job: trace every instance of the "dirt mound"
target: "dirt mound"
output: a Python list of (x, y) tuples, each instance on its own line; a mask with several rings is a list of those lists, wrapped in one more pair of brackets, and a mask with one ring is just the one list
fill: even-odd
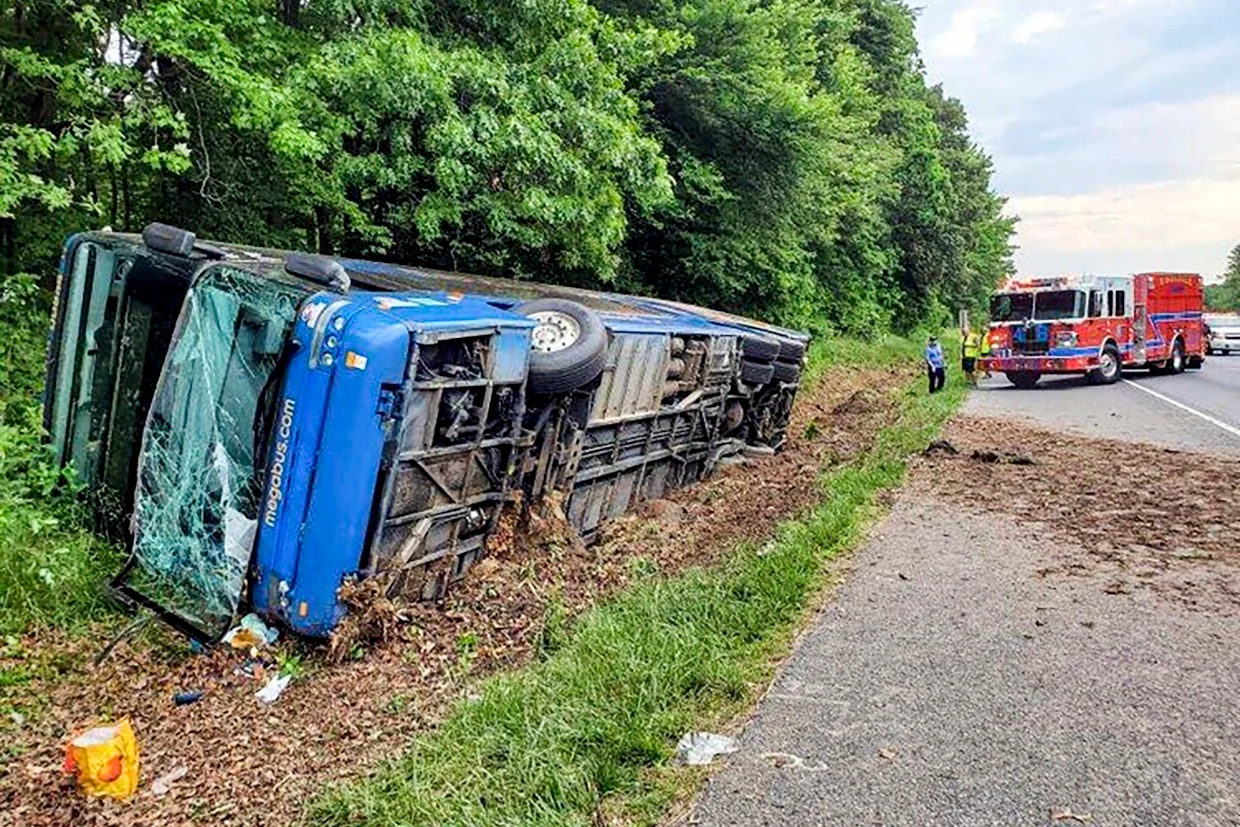
[(949, 426), (946, 436), (959, 453), (940, 450), (923, 457), (912, 483), (962, 506), (1010, 514), (1045, 531), (1046, 566), (1038, 572), (1043, 576), (1064, 575), (1096, 577), (1102, 590), (1115, 595), (1145, 589), (1194, 609), (1231, 612), (1240, 610), (1240, 463), (1228, 458), (1175, 451), (1153, 446), (1084, 438), (1044, 431), (1018, 423), (960, 417)]
[(871, 388), (862, 388), (855, 391), (846, 399), (832, 408), (832, 413), (838, 415), (860, 415), (874, 413), (882, 410), (889, 400), (880, 392)]
[(390, 578), (382, 575), (377, 575), (360, 581), (353, 578), (348, 578), (336, 593), (348, 609), (348, 613), (332, 635), (326, 653), (327, 662), (337, 664), (342, 663), (356, 652), (356, 646), (392, 641), (398, 637), (401, 625), (407, 621), (409, 617), (402, 601), (389, 597)]

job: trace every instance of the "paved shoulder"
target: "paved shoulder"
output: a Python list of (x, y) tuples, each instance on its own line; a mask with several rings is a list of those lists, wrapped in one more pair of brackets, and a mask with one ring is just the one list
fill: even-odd
[(799, 647), (741, 738), (742, 751), (710, 782), (693, 820), (708, 825), (1030, 825), (1050, 823), (1051, 810), (1089, 813), (1096, 825), (1235, 825), (1240, 821), (1240, 650), (1233, 645), (1240, 630), (1237, 617), (1189, 611), (1147, 592), (1115, 598), (1088, 580), (1038, 578), (1047, 538), (1000, 515), (958, 513), (943, 502), (903, 498), (859, 555), (856, 572)]

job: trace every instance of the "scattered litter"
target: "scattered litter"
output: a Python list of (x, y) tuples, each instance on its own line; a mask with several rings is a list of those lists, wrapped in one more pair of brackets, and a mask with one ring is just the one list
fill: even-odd
[(739, 748), (734, 739), (724, 735), (704, 732), (690, 732), (683, 735), (677, 746), (678, 757), (686, 764), (692, 766), (706, 765), (711, 763), (716, 756), (735, 753)]
[(138, 744), (129, 719), (125, 718), (116, 723), (95, 726), (75, 736), (65, 747), (64, 772), (75, 776), (78, 787), (88, 795), (109, 797), (123, 800), (132, 796), (137, 787), (139, 776)]
[(278, 630), (267, 625), (255, 614), (251, 613), (243, 617), (239, 625), (229, 630), (222, 641), (239, 650), (248, 650), (273, 644), (278, 639)]
[(180, 765), (162, 776), (153, 782), (151, 789), (152, 794), (157, 797), (161, 797), (169, 792), (172, 784), (186, 776), (189, 772), (188, 767), (184, 765)]
[(175, 706), (182, 706), (195, 703), (203, 698), (206, 693), (202, 690), (192, 690), (175, 693), (173, 697)]
[(9, 716), (11, 720), (16, 727), (22, 727), (25, 723), (27, 719), (25, 715), (15, 710), (10, 712)]
[(276, 702), (292, 680), (292, 676), (277, 676), (271, 677), (261, 690), (255, 693), (257, 698), (264, 703), (268, 704), (272, 704)]
[(1068, 821), (1073, 821), (1080, 824), (1087, 824), (1093, 821), (1092, 815), (1088, 813), (1075, 813), (1069, 808), (1065, 807), (1063, 808), (1052, 808), (1050, 812), (1050, 817), (1052, 821), (1057, 823)]
[(233, 673), (239, 676), (251, 678), (261, 682), (265, 682), (267, 675), (267, 670), (273, 666), (275, 662), (259, 657), (249, 657), (242, 664), (234, 668)]
[(793, 754), (781, 752), (767, 752), (759, 757), (770, 762), (776, 768), (788, 768), (801, 771), (814, 772), (824, 771), (829, 768), (821, 762), (813, 765), (806, 764), (803, 758)]
[(894, 750), (884, 748), (879, 750), (879, 756), (884, 759), (889, 761), (893, 761), (898, 757), (898, 753)]
[(897, 572), (898, 578), (903, 581), (907, 581), (911, 579), (906, 573), (902, 572)]

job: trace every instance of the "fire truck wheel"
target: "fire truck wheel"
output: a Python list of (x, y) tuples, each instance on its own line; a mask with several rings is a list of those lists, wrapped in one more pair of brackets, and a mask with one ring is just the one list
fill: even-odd
[(1173, 347), (1172, 355), (1168, 365), (1168, 372), (1172, 374), (1177, 374), (1182, 373), (1185, 369), (1186, 363), (1185, 350), (1182, 340), (1177, 339)]
[(1026, 390), (1034, 388), (1040, 379), (1042, 373), (1035, 371), (1011, 371), (1005, 373), (1006, 378), (1019, 389)]
[(1118, 381), (1121, 375), (1121, 363), (1119, 353), (1113, 344), (1107, 344), (1101, 354), (1099, 367), (1088, 374), (1089, 381), (1094, 384), (1104, 385), (1113, 384)]

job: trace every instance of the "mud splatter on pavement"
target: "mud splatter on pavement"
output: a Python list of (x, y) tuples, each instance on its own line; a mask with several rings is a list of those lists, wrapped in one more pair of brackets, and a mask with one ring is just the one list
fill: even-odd
[[(778, 455), (723, 469), (712, 479), (654, 503), (609, 528), (603, 541), (588, 549), (557, 535), (553, 518), (537, 514), (545, 542), (523, 542), (518, 524), (503, 524), (489, 555), (439, 605), (393, 606), (360, 592), (357, 597), (375, 610), (367, 629), (356, 629), (333, 649), (286, 642), (246, 664), (245, 654), (221, 649), (202, 656), (185, 656), (184, 641), (165, 633), (137, 645), (122, 644), (102, 667), (89, 669), (90, 660), (114, 629), (98, 629), (98, 636), (73, 639), (53, 632), (30, 636), (0, 652), (0, 665), (31, 675), (29, 681), (0, 693), (0, 707), (11, 704), (23, 710), (24, 722), (4, 722), (7, 752), (0, 784), (0, 825), (247, 825), (296, 824), (302, 803), (328, 783), (363, 774), (434, 722), (481, 677), (526, 663), (538, 650), (549, 612), (570, 617), (637, 578), (674, 573), (723, 559), (740, 542), (764, 542), (780, 521), (815, 502), (821, 470), (860, 454), (894, 414), (893, 395), (915, 377), (908, 368), (833, 371), (800, 395), (786, 446)], [(60, 771), (65, 734), (106, 716), (131, 715), (141, 744), (142, 782), (136, 798), (125, 804), (81, 798)], [(279, 702), (266, 706), (253, 697), (264, 679), (282, 669), (295, 675)], [(201, 701), (177, 707), (174, 694), (202, 689)]]
[[(1145, 589), (1192, 609), (1228, 613), (1240, 612), (1240, 464), (1235, 459), (1125, 442), (1090, 439), (1042, 430), (1017, 422), (961, 417), (952, 422), (944, 436), (956, 451), (933, 450), (917, 462), (923, 472), (914, 474), (911, 484), (930, 491), (963, 508), (1003, 512), (1043, 530), (1046, 565), (1037, 571), (1040, 577), (1080, 576), (1093, 578), (1106, 594), (1124, 594)], [(1005, 456), (1034, 463), (1002, 461)]]

